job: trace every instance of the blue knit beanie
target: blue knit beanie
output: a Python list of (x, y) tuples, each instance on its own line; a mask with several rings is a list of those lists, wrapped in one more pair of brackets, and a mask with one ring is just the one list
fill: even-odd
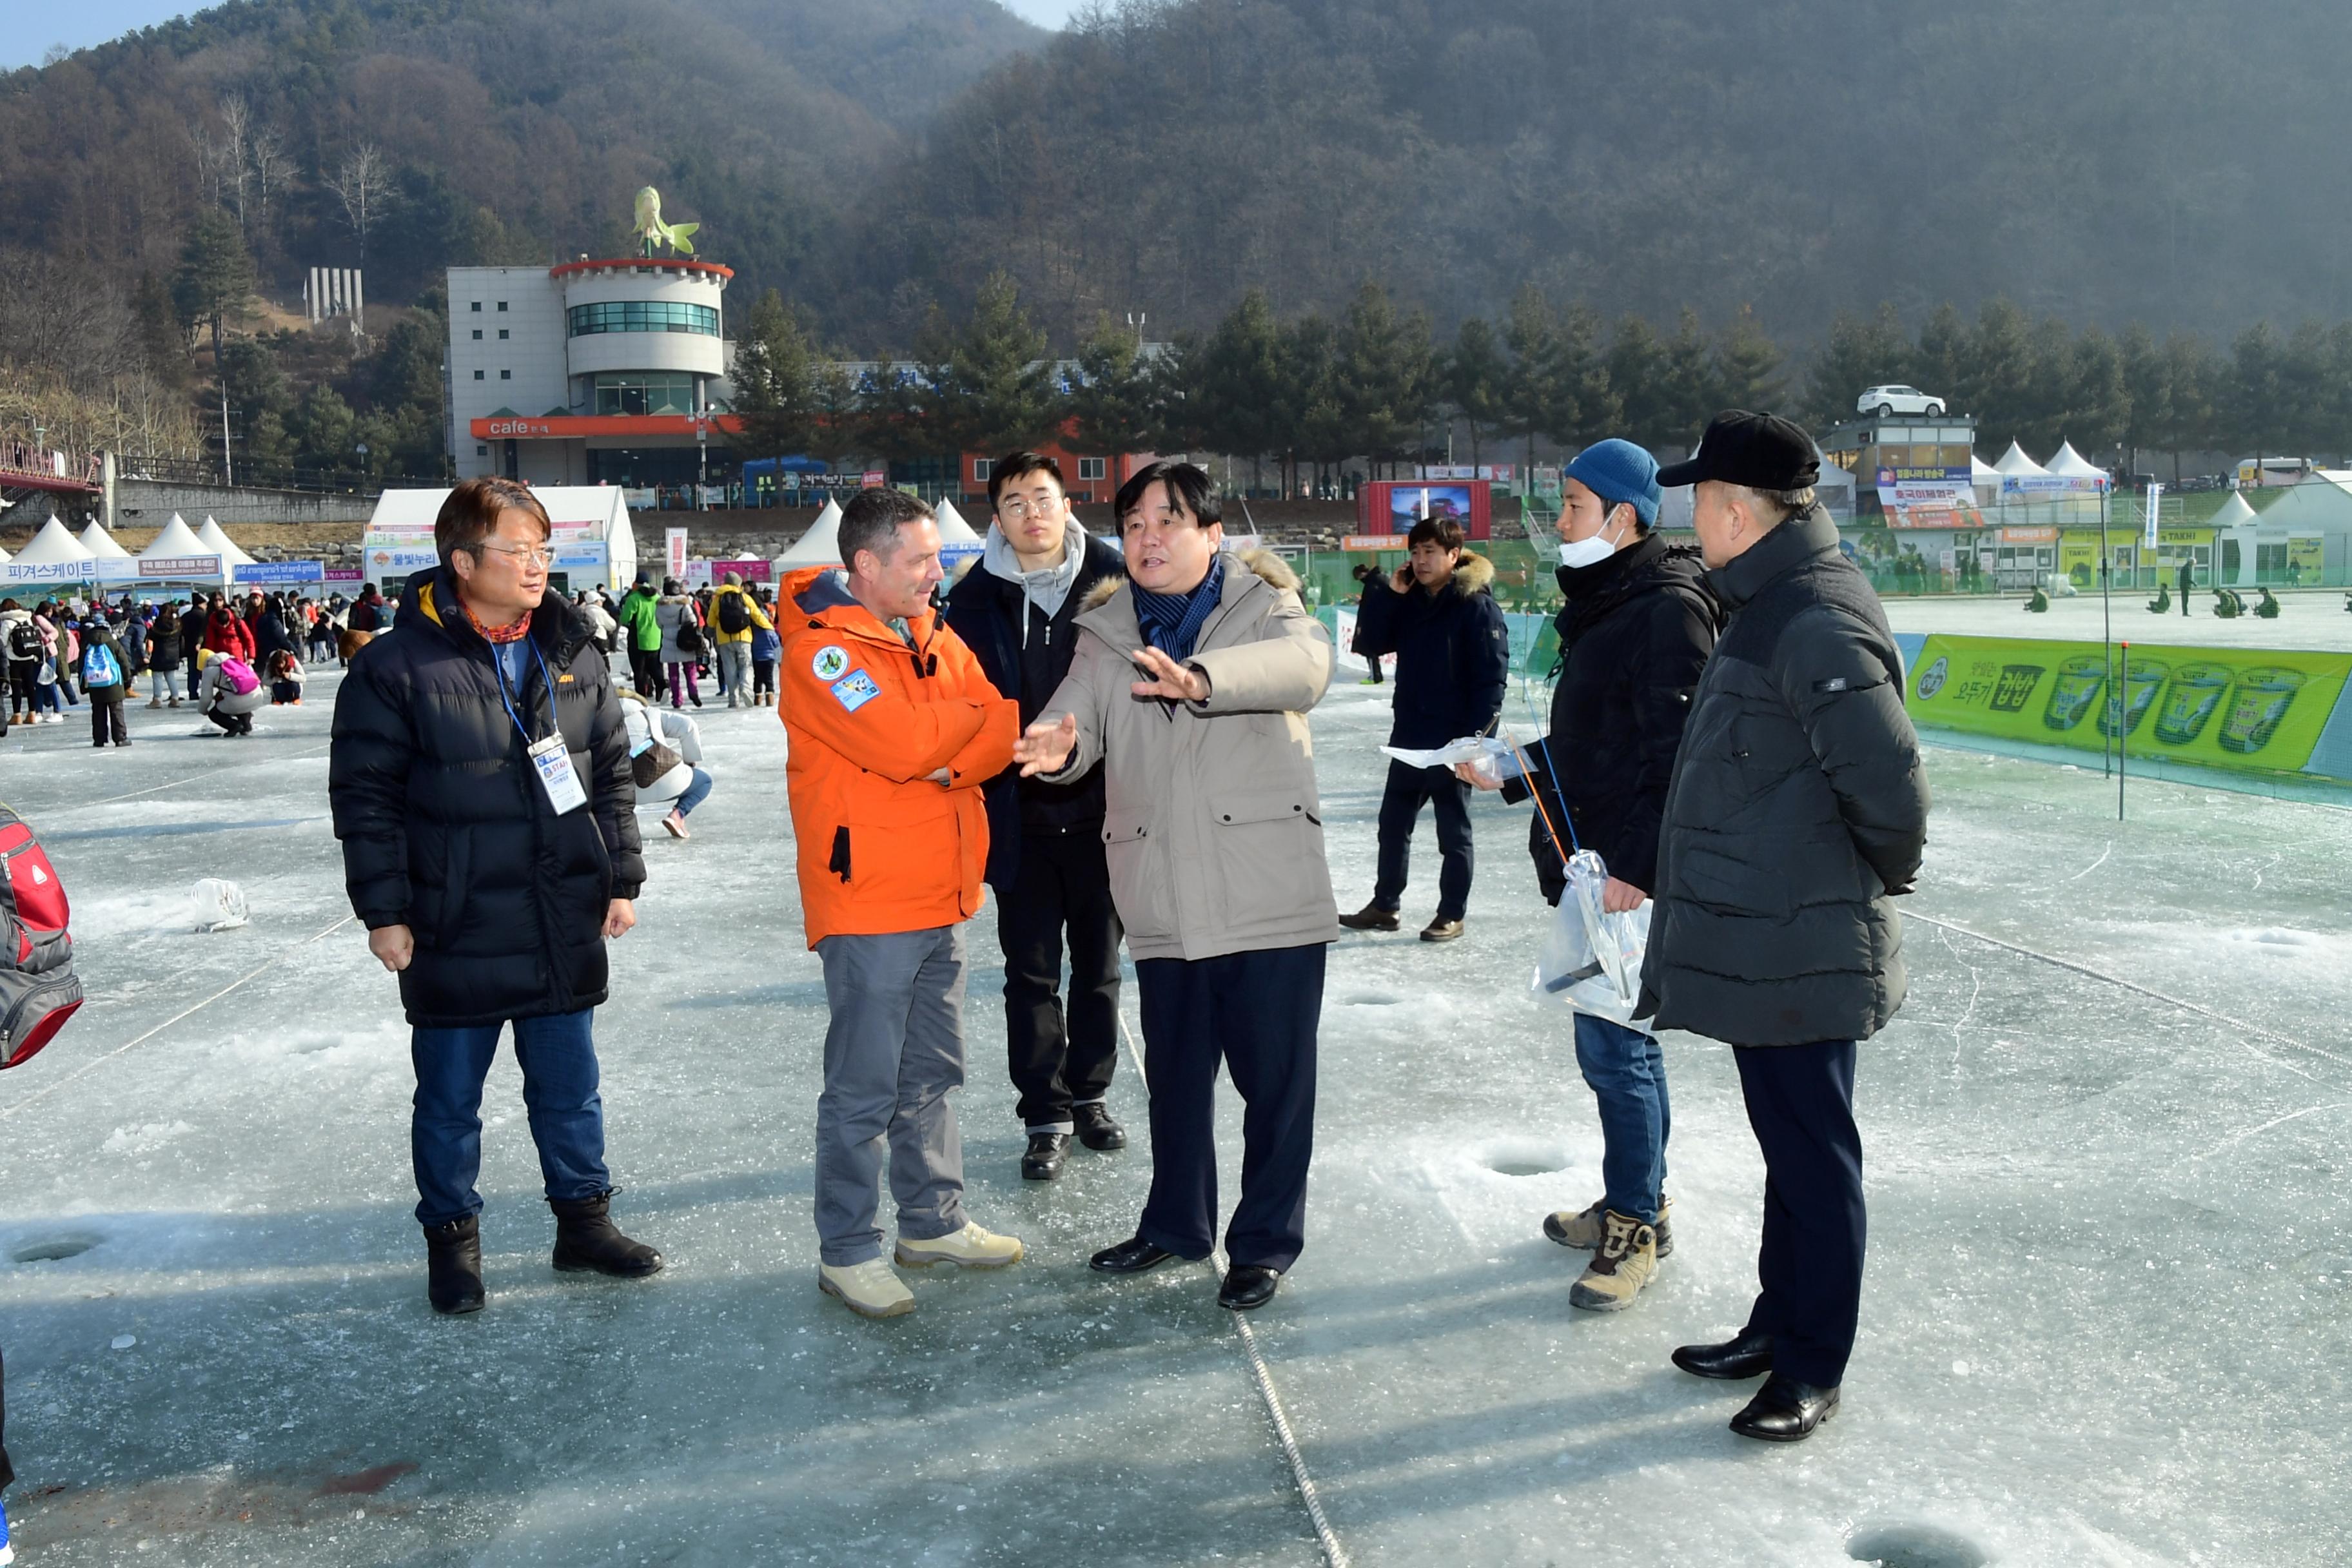
[(1644, 527), (1654, 527), (1661, 501), (1657, 460), (1648, 450), (1623, 439), (1609, 438), (1588, 447), (1567, 466), (1564, 477), (1574, 478), (1609, 504), (1625, 503), (1633, 506)]

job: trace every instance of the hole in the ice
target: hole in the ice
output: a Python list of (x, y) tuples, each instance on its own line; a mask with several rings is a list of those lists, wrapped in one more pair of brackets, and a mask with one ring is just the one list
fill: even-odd
[(85, 1236), (72, 1236), (47, 1238), (23, 1245), (13, 1249), (10, 1256), (17, 1264), (62, 1260), (80, 1255), (98, 1244), (99, 1237)]
[(1493, 1173), (1512, 1177), (1526, 1177), (1553, 1174), (1564, 1169), (1568, 1163), (1567, 1155), (1558, 1149), (1528, 1143), (1502, 1143), (1489, 1146), (1478, 1153), (1479, 1162)]
[(1341, 1005), (1352, 1006), (1390, 1006), (1401, 1005), (1402, 999), (1393, 994), (1375, 993), (1363, 993), (1346, 997)]
[(1986, 1568), (1992, 1559), (1985, 1550), (1966, 1538), (1936, 1526), (1914, 1523), (1871, 1525), (1856, 1531), (1847, 1542), (1847, 1554), (1852, 1560), (1883, 1568)]

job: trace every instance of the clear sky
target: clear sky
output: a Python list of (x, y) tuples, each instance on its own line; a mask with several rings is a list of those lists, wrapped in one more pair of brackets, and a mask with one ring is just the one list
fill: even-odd
[[(207, 7), (183, 0), (75, 0), (69, 6), (47, 0), (0, 0), (0, 70), (37, 63), (54, 44), (78, 48), (100, 43), (131, 30)], [(1058, 27), (1066, 24), (1082, 0), (1002, 0), (1011, 10), (1041, 26)]]

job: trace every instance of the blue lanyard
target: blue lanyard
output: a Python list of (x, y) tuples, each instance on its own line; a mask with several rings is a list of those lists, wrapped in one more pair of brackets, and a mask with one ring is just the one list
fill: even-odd
[[(502, 700), (528, 750), (535, 743), (509, 698), (504, 682), (503, 662), (499, 654), (497, 645), (490, 645), (494, 674)], [(542, 678), (542, 686), (548, 700), (551, 731), (560, 731), (560, 723), (556, 717), (551, 681), (549, 678), (543, 657), (534, 639), (527, 636), (523, 640), (530, 644)]]

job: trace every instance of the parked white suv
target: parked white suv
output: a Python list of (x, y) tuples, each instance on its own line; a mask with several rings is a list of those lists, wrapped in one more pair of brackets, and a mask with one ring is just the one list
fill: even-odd
[(1947, 412), (1944, 401), (1906, 385), (1891, 384), (1869, 388), (1856, 402), (1857, 412), (1886, 417), (1895, 415), (1916, 415), (1937, 417)]

